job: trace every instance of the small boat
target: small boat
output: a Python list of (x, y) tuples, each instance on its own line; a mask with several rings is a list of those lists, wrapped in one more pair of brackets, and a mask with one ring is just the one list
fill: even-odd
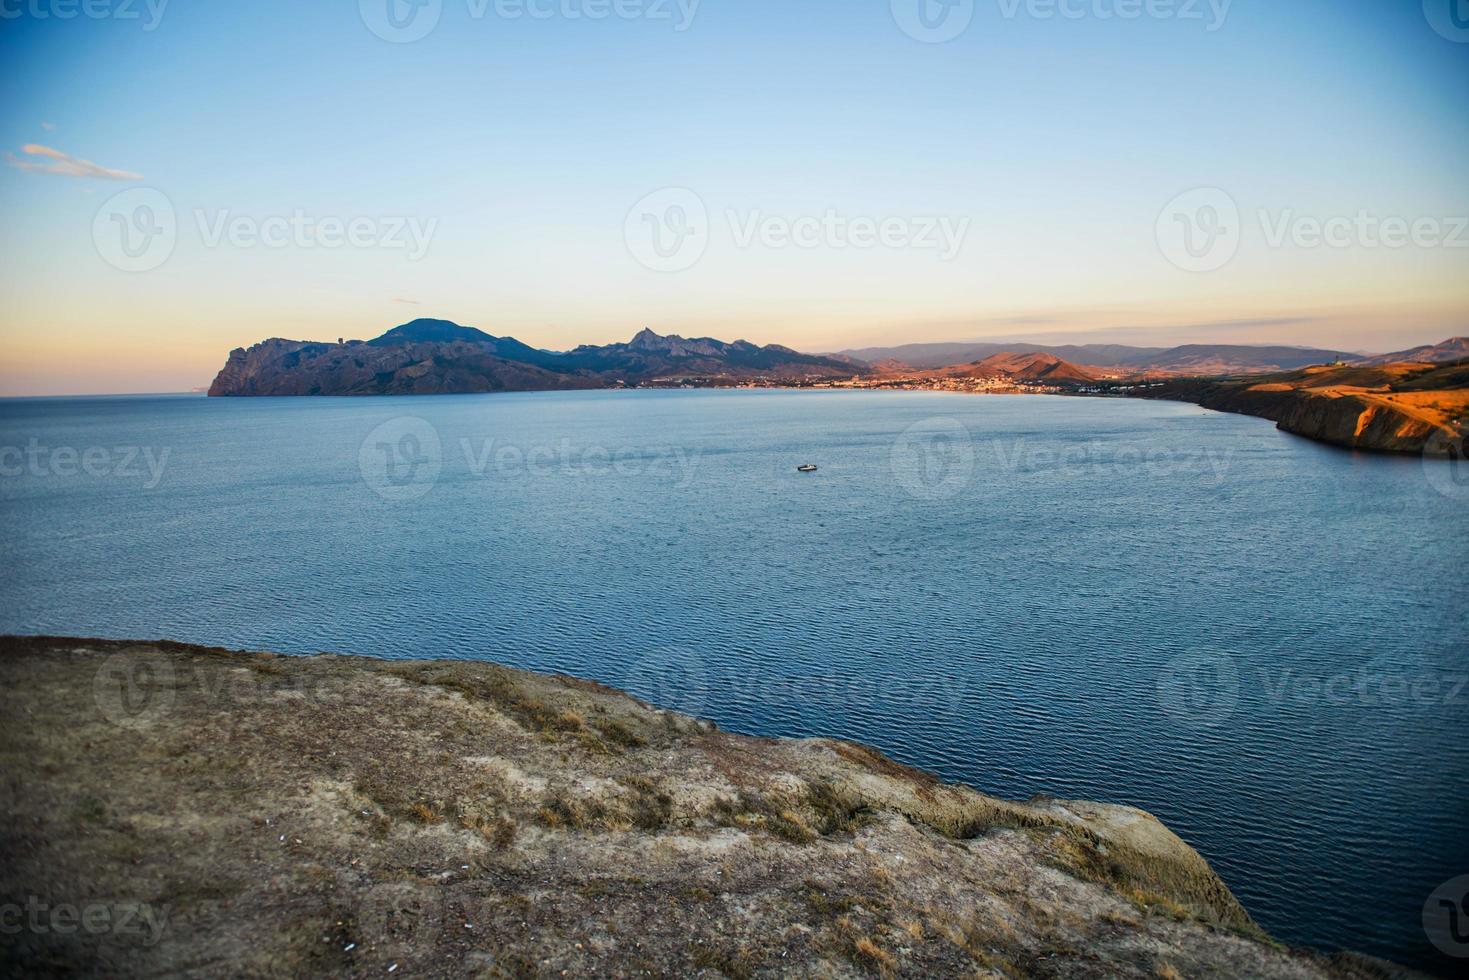
[(816, 472), (819, 468), (813, 464), (806, 464), (797, 467), (798, 472), (807, 473)]

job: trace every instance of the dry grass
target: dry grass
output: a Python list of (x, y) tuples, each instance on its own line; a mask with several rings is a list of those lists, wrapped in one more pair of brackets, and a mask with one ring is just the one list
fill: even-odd
[(871, 937), (863, 936), (857, 938), (853, 943), (853, 949), (854, 957), (858, 962), (873, 968), (885, 975), (889, 974), (896, 965), (897, 961), (894, 955), (883, 949)]
[(418, 822), (424, 824), (438, 824), (444, 820), (442, 809), (437, 802), (426, 802), (420, 801), (410, 806), (410, 815)]
[(745, 980), (754, 976), (757, 966), (756, 958), (752, 950), (743, 947), (733, 948), (726, 946), (700, 945), (693, 954), (693, 965), (699, 969), (714, 970), (733, 980)]

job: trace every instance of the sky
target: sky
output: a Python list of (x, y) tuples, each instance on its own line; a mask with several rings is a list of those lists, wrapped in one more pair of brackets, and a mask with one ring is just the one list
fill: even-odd
[(1469, 332), (1469, 13), (1463, 0), (498, 0), (0, 0), (0, 395), (186, 390), (207, 385), (231, 349), (267, 338), (368, 338), (418, 316), (442, 317), (551, 349), (629, 339), (640, 328), (825, 351), (893, 343), (999, 338), (1144, 344), (1273, 342), (1386, 352)]

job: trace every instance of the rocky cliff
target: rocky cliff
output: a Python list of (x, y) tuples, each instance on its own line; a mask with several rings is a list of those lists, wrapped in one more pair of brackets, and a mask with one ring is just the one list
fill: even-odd
[(1382, 977), (1406, 975), (1382, 963), (1287, 950), (1269, 941), (1201, 857), (1147, 813), (1126, 807), (1042, 798), (1015, 804), (942, 782), (858, 745), (823, 739), (785, 741), (736, 736), (593, 683), (462, 661), (398, 662), (331, 656), (296, 658), (157, 643), (13, 637), (0, 640), (0, 902), (35, 911), (22, 928), (0, 930), (0, 968), (6, 975), (193, 976), (691, 976)]
[(1258, 379), (1182, 380), (1132, 390), (1133, 396), (1193, 402), (1207, 408), (1269, 418), (1282, 430), (1343, 447), (1376, 451), (1450, 456), (1463, 454), (1464, 418), (1469, 412), (1469, 362), (1442, 365), (1409, 363), (1371, 367), (1351, 366), (1321, 366)]

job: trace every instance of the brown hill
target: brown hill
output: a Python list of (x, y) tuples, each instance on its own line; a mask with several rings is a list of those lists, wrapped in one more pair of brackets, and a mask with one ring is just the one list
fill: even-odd
[(1469, 337), (1455, 337), (1434, 345), (1426, 345), (1393, 353), (1359, 359), (1353, 363), (1368, 365), (1384, 365), (1402, 362), (1435, 363), (1456, 361), (1469, 358)]
[(1073, 364), (1051, 354), (1040, 352), (1017, 353), (1002, 352), (971, 363), (949, 366), (928, 373), (938, 377), (963, 378), (1005, 377), (1017, 382), (1036, 382), (1066, 386), (1087, 384), (1096, 380), (1096, 376), (1090, 370)]

